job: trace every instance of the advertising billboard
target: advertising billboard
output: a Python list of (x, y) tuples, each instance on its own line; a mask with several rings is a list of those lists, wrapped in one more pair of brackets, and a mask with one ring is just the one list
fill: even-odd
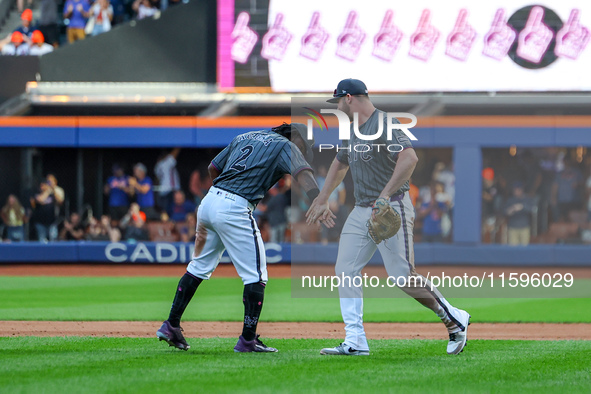
[(401, 2), (377, 0), (357, 1), (351, 0), (301, 1), (274, 0), (256, 3), (259, 8), (251, 7), (251, 3), (231, 0), (219, 0), (218, 51), (218, 82), (222, 90), (232, 90), (250, 86), (277, 92), (328, 92), (333, 90), (340, 79), (352, 77), (364, 80), (371, 92), (524, 91), (591, 91), (591, 49), (588, 44), (591, 37), (591, 8), (582, 0), (545, 1), (537, 4), (519, 0), (497, 0), (485, 3), (462, 0)]

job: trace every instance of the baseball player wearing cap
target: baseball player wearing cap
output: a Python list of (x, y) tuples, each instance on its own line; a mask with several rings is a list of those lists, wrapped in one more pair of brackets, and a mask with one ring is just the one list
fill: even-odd
[[(243, 283), (244, 322), (242, 332), (234, 348), (235, 352), (274, 352), (278, 350), (265, 346), (258, 338), (256, 330), (262, 308), (265, 288), (268, 278), (267, 274), (265, 248), (253, 212), (257, 204), (274, 184), (286, 174), (291, 174), (307, 193), (311, 201), (318, 196), (319, 191), (311, 168), (305, 158), (312, 160), (312, 142), (306, 142), (306, 126), (296, 123), (282, 125), (271, 130), (254, 131), (237, 136), (226, 148), (213, 159), (208, 169), (214, 183), (202, 201), (197, 214), (197, 231), (194, 254), (185, 274), (179, 282), (168, 320), (163, 323), (157, 334), (158, 338), (179, 349), (188, 350), (189, 346), (181, 333), (180, 318), (201, 282), (210, 278), (219, 263), (222, 254), (226, 249)], [(329, 213), (324, 213), (325, 217), (319, 219), (330, 226), (334, 224)]]
[[(348, 217), (341, 234), (335, 271), (338, 277), (344, 275), (353, 278), (359, 275), (376, 250), (380, 251), (388, 275), (397, 279), (401, 277), (407, 278), (403, 291), (437, 314), (448, 329), (450, 339), (446, 349), (449, 354), (459, 354), (465, 346), (470, 315), (465, 311), (454, 307), (423, 277), (416, 273), (414, 263), (413, 240), (414, 209), (408, 193), (409, 181), (418, 159), (408, 137), (401, 130), (394, 130), (392, 138), (397, 141), (387, 141), (386, 132), (372, 145), (361, 139), (351, 131), (351, 138), (348, 142), (348, 149), (340, 149), (329, 170), (324, 186), (307, 213), (308, 223), (314, 223), (328, 213), (328, 198), (333, 190), (341, 183), (349, 169), (352, 173), (355, 197), (355, 207)], [(340, 287), (339, 291), (342, 316), (345, 323), (346, 340), (337, 347), (321, 349), (322, 355), (369, 355), (369, 348), (363, 325), (363, 292), (361, 287), (352, 288)], [(367, 88), (363, 82), (355, 79), (345, 79), (340, 82), (329, 102), (338, 104), (338, 109), (343, 111), (352, 121), (355, 113), (359, 118), (359, 132), (364, 135), (376, 135), (381, 114), (384, 123), (383, 130), (387, 129), (385, 114), (374, 107), (368, 96)], [(402, 225), (397, 234), (377, 245), (369, 235), (366, 224), (371, 215), (375, 202), (379, 198), (385, 198), (401, 217)], [(382, 148), (393, 143), (403, 146), (394, 153)], [(370, 149), (354, 149), (357, 144), (367, 145)], [(384, 144), (381, 149), (375, 148), (379, 144)]]

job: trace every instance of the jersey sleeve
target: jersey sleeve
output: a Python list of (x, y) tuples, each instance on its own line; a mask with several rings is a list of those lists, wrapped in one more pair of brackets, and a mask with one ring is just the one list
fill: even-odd
[[(385, 117), (383, 128), (384, 131), (381, 137), (379, 142), (388, 145), (396, 145), (389, 149), (390, 155), (396, 158), (398, 153), (404, 150), (409, 148), (413, 148), (410, 138), (401, 130), (397, 129), (392, 129), (392, 139), (388, 141), (387, 128), (387, 120)], [(391, 121), (396, 124), (400, 124), (399, 120), (395, 118)]]
[(348, 148), (348, 141), (344, 140), (341, 147), (337, 148), (339, 149), (337, 153), (336, 158), (339, 162), (348, 166), (349, 164), (349, 152), (347, 148)]
[[(402, 150), (413, 147), (410, 139), (403, 131), (398, 129), (394, 129), (392, 132), (392, 137), (393, 141), (390, 143), (393, 143), (398, 144), (402, 146)], [(398, 120), (394, 118), (392, 123), (401, 124)], [(387, 130), (387, 125), (385, 124), (384, 126), (384, 130)], [(387, 139), (387, 133), (383, 134), (385, 135)]]
[(218, 154), (211, 162), (211, 163), (217, 170), (221, 172), (225, 166), (226, 163), (228, 159), (230, 152), (230, 145), (229, 145)]
[(295, 178), (302, 170), (308, 170), (312, 171), (311, 166), (307, 163), (299, 149), (291, 142), (284, 144), (283, 148), (279, 156), (279, 164), (278, 169), (284, 174), (290, 174)]

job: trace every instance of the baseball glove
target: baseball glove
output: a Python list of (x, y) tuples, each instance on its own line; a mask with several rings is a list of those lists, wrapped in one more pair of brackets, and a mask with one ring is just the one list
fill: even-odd
[(376, 244), (378, 244), (383, 241), (392, 237), (398, 232), (401, 226), (401, 218), (397, 211), (394, 210), (385, 198), (378, 198), (375, 202), (372, 208), (375, 218), (374, 220), (371, 216), (367, 223), (369, 235)]

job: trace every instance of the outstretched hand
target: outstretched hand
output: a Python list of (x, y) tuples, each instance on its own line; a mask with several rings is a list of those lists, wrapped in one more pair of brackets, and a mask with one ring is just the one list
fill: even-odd
[(336, 217), (329, 207), (328, 201), (322, 201), (317, 197), (312, 203), (306, 214), (306, 221), (308, 225), (310, 225), (319, 222), (323, 224), (328, 228), (331, 228), (335, 226), (334, 220)]

